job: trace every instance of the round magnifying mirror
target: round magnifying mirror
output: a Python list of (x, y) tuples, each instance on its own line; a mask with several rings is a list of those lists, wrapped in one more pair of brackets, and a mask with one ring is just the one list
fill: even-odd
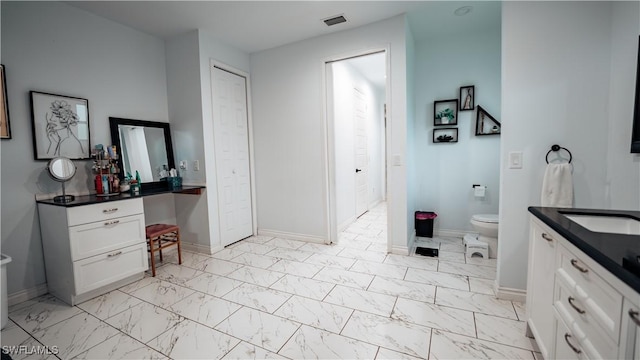
[(71, 179), (75, 175), (76, 171), (76, 167), (70, 159), (62, 157), (54, 158), (48, 163), (47, 170), (52, 178), (57, 181), (62, 183), (62, 191), (63, 195), (54, 197), (54, 202), (69, 202), (75, 199), (73, 195), (66, 195), (65, 188), (65, 182)]

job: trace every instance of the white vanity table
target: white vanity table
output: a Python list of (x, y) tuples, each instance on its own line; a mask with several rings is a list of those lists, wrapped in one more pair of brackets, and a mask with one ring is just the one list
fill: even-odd
[[(527, 333), (534, 337), (545, 359), (640, 359), (640, 277), (636, 271), (623, 264), (623, 258), (637, 262), (640, 254), (640, 236), (632, 235), (609, 234), (593, 232), (571, 221), (561, 214), (560, 209), (544, 208), (528, 208), (532, 215), (531, 220), (527, 293)], [(630, 213), (634, 217), (640, 217), (639, 212), (621, 212), (608, 211), (615, 216)]]
[(167, 193), (200, 194), (204, 187), (184, 187), (177, 189), (163, 189), (146, 192), (136, 196), (126, 195), (104, 198), (93, 196), (78, 196), (73, 202), (61, 203), (50, 200), (38, 200), (38, 208), (45, 260), (48, 290), (53, 295), (71, 305), (77, 304), (142, 278), (148, 267), (148, 262), (143, 201), (144, 196)]

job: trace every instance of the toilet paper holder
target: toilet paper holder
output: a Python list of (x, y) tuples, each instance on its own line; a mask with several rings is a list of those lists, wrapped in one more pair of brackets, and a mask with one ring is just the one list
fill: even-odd
[[(478, 184), (473, 184), (472, 187), (474, 189), (477, 187), (482, 187), (482, 185)], [(486, 189), (489, 187), (485, 186), (483, 187)]]

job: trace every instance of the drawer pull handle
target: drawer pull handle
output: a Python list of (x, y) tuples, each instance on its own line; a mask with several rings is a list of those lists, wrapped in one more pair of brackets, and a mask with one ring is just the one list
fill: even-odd
[(635, 310), (631, 309), (630, 309), (628, 313), (631, 318), (636, 325), (639, 326), (640, 326), (640, 319), (638, 318), (639, 312)]
[(114, 257), (122, 254), (122, 251), (120, 251), (107, 255), (107, 257)]
[(107, 226), (117, 224), (119, 223), (119, 220), (112, 220), (114, 221), (105, 222), (104, 225)]
[(581, 350), (577, 348), (573, 345), (570, 343), (569, 338), (573, 336), (569, 335), (571, 334), (565, 333), (564, 337), (566, 342), (571, 349), (577, 354), (580, 354), (581, 352)]
[(577, 269), (581, 272), (583, 273), (587, 273), (588, 271), (588, 269), (584, 268), (579, 265), (578, 264), (578, 260), (574, 259), (570, 259), (572, 260), (570, 261), (572, 266)]
[(109, 209), (104, 209), (103, 212), (104, 213), (106, 214), (111, 213), (118, 211), (118, 208), (113, 208)]
[(545, 233), (542, 233), (541, 236), (543, 239), (549, 242), (552, 242), (553, 240), (554, 239)]
[(570, 296), (571, 297), (568, 297), (568, 301), (571, 306), (580, 314), (584, 314), (585, 312), (586, 311), (582, 309), (577, 306), (572, 302), (576, 299)]

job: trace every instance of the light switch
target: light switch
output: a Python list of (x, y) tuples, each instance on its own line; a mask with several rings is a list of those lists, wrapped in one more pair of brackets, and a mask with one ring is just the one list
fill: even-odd
[(179, 165), (180, 169), (185, 170), (187, 169), (187, 161), (185, 160), (181, 160)]
[(392, 162), (393, 166), (401, 166), (402, 164), (402, 156), (397, 154), (395, 155), (393, 155), (393, 160)]
[(199, 171), (200, 169), (199, 164), (199, 160), (194, 160), (193, 163), (193, 170), (195, 171)]
[(523, 154), (520, 150), (516, 152), (509, 152), (508, 160), (510, 169), (522, 169), (523, 165)]

